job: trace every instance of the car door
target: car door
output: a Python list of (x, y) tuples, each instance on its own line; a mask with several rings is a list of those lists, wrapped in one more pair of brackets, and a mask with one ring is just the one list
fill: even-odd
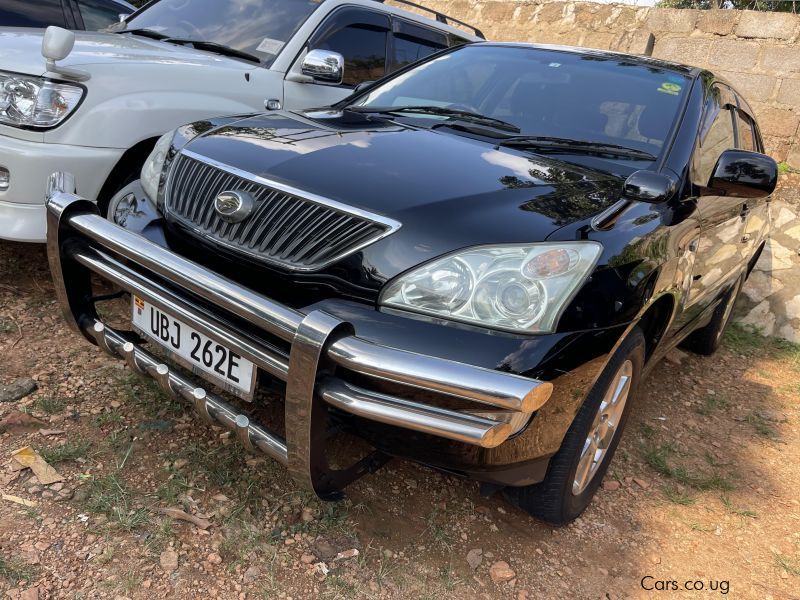
[[(344, 7), (333, 12), (326, 18), (311, 37), (304, 52), (298, 57), (286, 77), (284, 87), (284, 102), (287, 110), (330, 105), (349, 95), (359, 83), (379, 79), (387, 73), (387, 51), (391, 26), (389, 17), (383, 13), (357, 7)], [(343, 81), (339, 84), (329, 84), (307, 80), (301, 73), (301, 63), (306, 53), (313, 49), (329, 50), (341, 54), (344, 59)]]
[(695, 306), (693, 312), (700, 312), (716, 299), (719, 294), (739, 271), (742, 264), (743, 249), (742, 238), (748, 209), (745, 199), (700, 193), (707, 187), (721, 153), (736, 147), (735, 120), (736, 100), (730, 89), (720, 84), (714, 84), (710, 89), (690, 171), (694, 189), (697, 193), (697, 201), (701, 230), (687, 304)]
[[(743, 249), (743, 260), (750, 261), (761, 244), (767, 234), (769, 225), (769, 197), (765, 198), (748, 199), (743, 203), (746, 214), (743, 236), (741, 240)], [(736, 113), (737, 147), (744, 150), (759, 152), (763, 152), (763, 144), (755, 121), (749, 113), (749, 107), (737, 96), (738, 107)]]

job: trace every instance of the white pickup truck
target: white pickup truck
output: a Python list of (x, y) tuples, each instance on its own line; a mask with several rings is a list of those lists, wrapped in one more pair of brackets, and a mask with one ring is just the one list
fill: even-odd
[[(98, 200), (102, 212), (117, 191), (136, 178), (159, 136), (181, 124), (211, 117), (281, 109), (301, 109), (328, 105), (348, 96), (361, 82), (375, 80), (439, 49), (480, 39), (482, 33), (459, 21), (403, 0), (415, 13), (374, 0), (155, 0), (107, 32), (70, 32), (60, 29), (0, 29), (0, 239), (44, 242), (46, 178), (56, 169), (74, 173), (80, 195)], [(418, 14), (427, 11), (433, 20)]]

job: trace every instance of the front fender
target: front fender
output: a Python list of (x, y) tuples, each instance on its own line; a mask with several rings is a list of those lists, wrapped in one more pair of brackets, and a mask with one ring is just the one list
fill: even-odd
[[(263, 103), (265, 97), (282, 98), (282, 82), (278, 74), (262, 69), (255, 69), (260, 72), (248, 79), (240, 70), (230, 72), (224, 69), (189, 69), (176, 65), (171, 72), (165, 65), (133, 65), (128, 68), (116, 67), (117, 73), (105, 65), (93, 69), (92, 78), (87, 84), (87, 95), (79, 108), (62, 126), (46, 133), (45, 142), (84, 146), (126, 149), (145, 139), (156, 137), (183, 124), (218, 116), (258, 112), (264, 110)], [(131, 79), (141, 83), (132, 86)]]

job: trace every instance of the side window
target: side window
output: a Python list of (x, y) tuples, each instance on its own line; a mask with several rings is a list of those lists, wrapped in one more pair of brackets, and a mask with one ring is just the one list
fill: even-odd
[(754, 128), (752, 119), (747, 114), (737, 110), (737, 112), (738, 147), (741, 149), (751, 151), (756, 151), (757, 149), (754, 136)]
[(391, 73), (411, 63), (422, 59), (438, 51), (448, 47), (448, 40), (446, 35), (436, 31), (397, 19), (394, 23), (392, 58), (390, 68)]
[(87, 31), (95, 31), (103, 29), (119, 21), (119, 14), (124, 13), (129, 13), (129, 10), (124, 10), (121, 6), (107, 0), (77, 0), (81, 16), (84, 22), (84, 26)]
[(344, 69), (343, 86), (355, 86), (364, 81), (379, 79), (386, 74), (386, 50), (389, 31), (389, 21), (387, 16), (378, 13), (354, 9), (346, 9), (334, 14), (329, 22), (324, 25), (322, 32), (310, 43), (310, 48), (328, 50), (340, 53), (344, 58)]
[(707, 185), (717, 161), (724, 150), (735, 148), (735, 142), (733, 120), (734, 116), (732, 106), (727, 100), (725, 92), (714, 86), (707, 102), (699, 136), (699, 144), (695, 151), (693, 159), (693, 181), (696, 185), (703, 186)]
[(52, 25), (68, 28), (71, 26), (66, 23), (60, 0), (38, 0), (34, 2), (27, 0), (0, 0), (0, 26), (7, 27), (45, 27)]

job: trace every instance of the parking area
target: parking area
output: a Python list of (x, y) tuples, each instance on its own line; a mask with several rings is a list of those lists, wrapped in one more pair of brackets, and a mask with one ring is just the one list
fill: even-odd
[[(173, 401), (67, 329), (55, 304), (44, 247), (0, 242), (0, 385), (30, 378), (37, 387), (30, 395), (0, 404), (0, 589), (10, 598), (141, 598), (158, 597), (281, 598), (625, 598), (800, 598), (800, 503), (796, 491), (800, 482), (800, 348), (738, 329), (729, 332), (722, 350), (711, 359), (675, 352), (656, 368), (640, 394), (619, 451), (599, 494), (585, 515), (568, 527), (554, 528), (535, 521), (497, 496), (482, 498), (476, 485), (399, 460), (353, 484), (344, 502), (321, 503), (296, 487), (284, 469), (263, 458), (246, 455), (228, 434), (208, 428)], [(29, 470), (12, 471), (11, 453), (28, 445), (38, 452), (64, 480), (42, 486)]]

